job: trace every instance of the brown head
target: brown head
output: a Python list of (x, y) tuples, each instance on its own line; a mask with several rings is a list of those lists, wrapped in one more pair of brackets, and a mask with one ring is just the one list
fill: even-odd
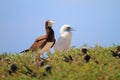
[(48, 29), (46, 28), (51, 28), (53, 25), (54, 24), (56, 23), (52, 20), (47, 20), (45, 24), (45, 28)]
[(53, 24), (54, 24), (56, 23), (52, 20), (47, 20), (45, 24), (46, 34), (48, 36), (47, 40), (50, 41), (54, 41), (55, 37), (54, 34), (54, 30), (52, 28)]

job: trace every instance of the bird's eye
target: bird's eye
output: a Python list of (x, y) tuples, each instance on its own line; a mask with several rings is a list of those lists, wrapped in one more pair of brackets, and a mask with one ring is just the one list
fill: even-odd
[(69, 31), (71, 30), (71, 27), (67, 27), (66, 30)]

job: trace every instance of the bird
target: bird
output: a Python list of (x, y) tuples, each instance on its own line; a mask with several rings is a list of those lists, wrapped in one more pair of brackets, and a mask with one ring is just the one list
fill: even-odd
[(47, 20), (45, 23), (45, 27), (46, 35), (40, 36), (36, 38), (36, 39), (29, 49), (23, 51), (20, 53), (31, 51), (33, 52), (37, 50), (38, 49), (40, 49), (39, 53), (38, 51), (36, 57), (36, 62), (41, 60), (39, 60), (41, 54), (44, 52), (50, 52), (50, 48), (52, 48), (55, 43), (56, 39), (55, 41), (55, 37), (54, 30), (52, 28), (53, 24), (55, 24), (55, 21), (51, 20)]
[(56, 43), (55, 42), (54, 49), (56, 51), (64, 51), (69, 49), (71, 42), (72, 35), (72, 31), (74, 31), (74, 30), (70, 25), (66, 24), (65, 24), (60, 28), (60, 36)]
[(84, 59), (86, 63), (90, 61), (89, 60), (91, 59), (91, 56), (87, 54), (87, 50), (88, 51), (87, 47), (83, 47), (82, 49), (82, 53), (84, 57)]
[(120, 46), (117, 46), (114, 51), (112, 50), (111, 49), (112, 55), (113, 57), (117, 57), (120, 58)]
[(88, 47), (82, 47), (81, 52), (82, 50), (82, 54), (87, 54), (88, 49), (86, 48)]
[(14, 73), (19, 69), (17, 64), (13, 63), (10, 65), (10, 69), (8, 71), (10, 75), (13, 73)]

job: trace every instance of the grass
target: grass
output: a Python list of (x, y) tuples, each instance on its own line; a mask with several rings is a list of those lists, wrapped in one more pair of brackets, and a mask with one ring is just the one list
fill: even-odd
[[(94, 47), (89, 48), (88, 53), (91, 57), (90, 61), (87, 63), (85, 62), (84, 57), (81, 53), (81, 50), (78, 48), (71, 48), (70, 50), (63, 52), (54, 52), (53, 54), (49, 54), (49, 56), (44, 64), (44, 66), (40, 67), (38, 67), (34, 62), (35, 56), (36, 55), (31, 52), (26, 53), (22, 54), (4, 54), (0, 55), (0, 80), (120, 80), (120, 60), (117, 58), (112, 56), (111, 51), (112, 50), (116, 47), (115, 46), (109, 47), (102, 47), (97, 45)], [(9, 72), (11, 65), (12, 64), (16, 64), (18, 68), (17, 70), (10, 75)], [(66, 62), (63, 60), (64, 56), (69, 56), (67, 55), (71, 55), (73, 60), (68, 62)], [(48, 65), (52, 66), (51, 73), (47, 72), (45, 66)], [(7, 58), (8, 60), (3, 60)]]

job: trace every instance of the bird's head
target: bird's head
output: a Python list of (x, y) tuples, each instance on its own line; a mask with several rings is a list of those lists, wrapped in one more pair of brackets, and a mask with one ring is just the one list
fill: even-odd
[(70, 32), (75, 30), (69, 25), (66, 24), (62, 26), (60, 30), (61, 35), (63, 32)]
[(45, 24), (46, 28), (48, 27), (52, 27), (54, 23), (55, 24), (56, 23), (52, 20), (47, 20)]
[(88, 50), (87, 47), (82, 47), (82, 51), (84, 54), (87, 53)]

